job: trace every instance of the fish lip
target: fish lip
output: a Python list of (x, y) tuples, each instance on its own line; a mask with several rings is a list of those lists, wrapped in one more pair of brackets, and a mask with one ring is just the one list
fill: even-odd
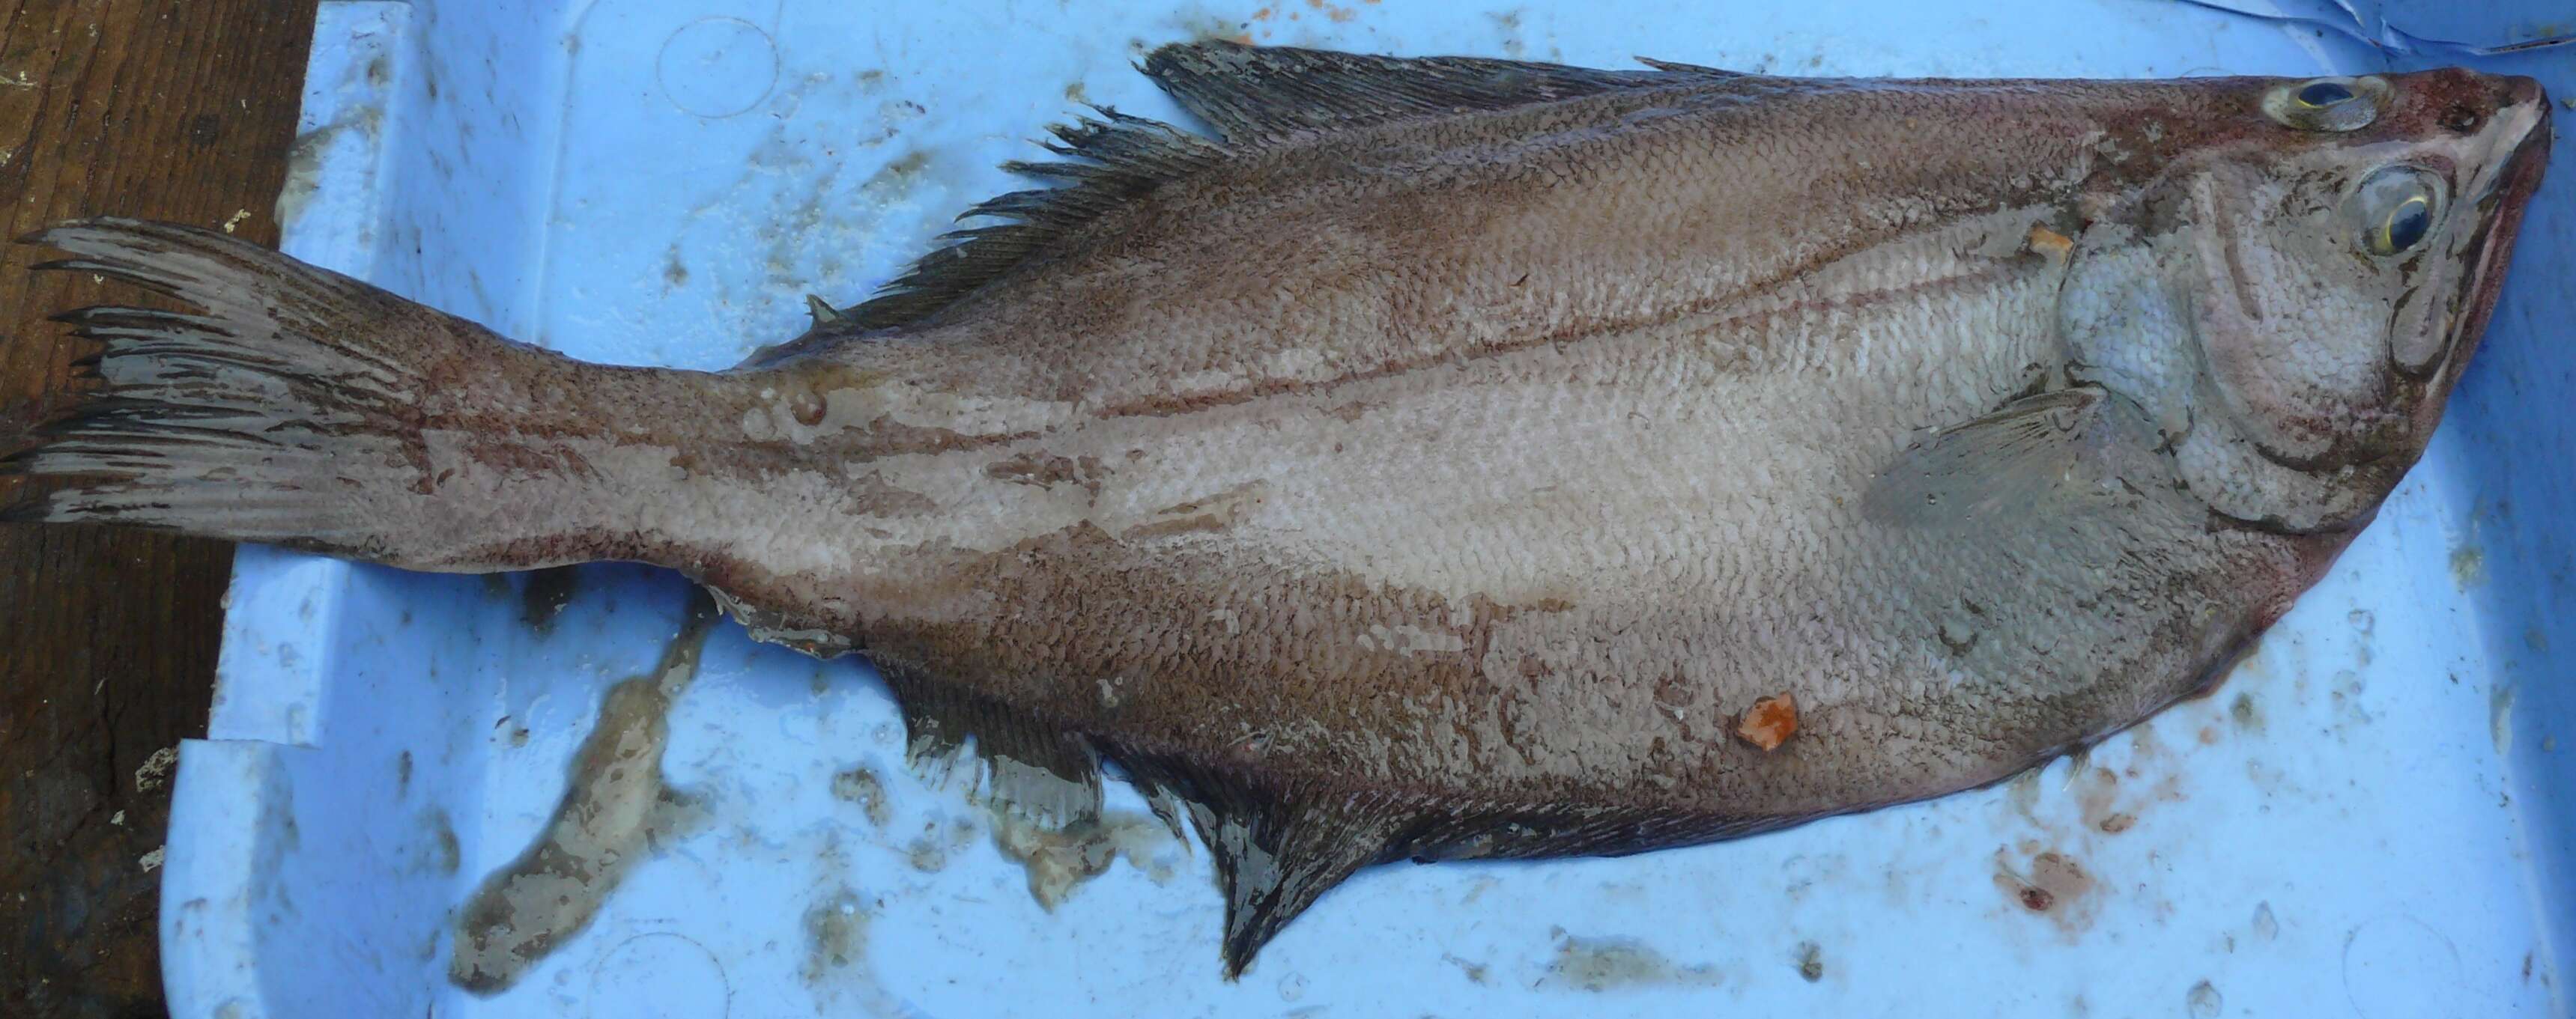
[[(2393, 373), (2415, 385), (2428, 387), (2409, 423), (2400, 419), (2410, 441), (2372, 445), (2360, 451), (2333, 449), (2313, 456), (2298, 456), (2257, 441), (2255, 451), (2269, 461), (2291, 469), (2310, 472), (2337, 468), (2366, 469), (2400, 456), (2417, 456), (2447, 401), (2447, 387), (2440, 380), (2454, 379), (2464, 370), (2500, 296), (2525, 209), (2543, 177), (2552, 140), (2551, 100), (2532, 78), (2514, 78), (2509, 103), (2529, 103), (2538, 113), (2489, 185), (2474, 201), (2496, 198), (2496, 207), (2477, 228), (2459, 290), (2464, 299), (2442, 347), (2445, 352), (2417, 371), (2392, 363)], [(2282, 529), (2277, 533), (2308, 533)]]
[(2465, 275), (2463, 311), (2444, 344), (2452, 353), (2445, 368), (2453, 374), (2460, 370), (2482, 333), (2498, 300), (2525, 211), (2545, 171), (2552, 139), (2550, 99), (2526, 78), (2517, 87), (2538, 110), (2538, 115), (2507, 159), (2505, 167), (2480, 201), (2494, 195), (2498, 204), (2482, 226), (2483, 235), (2475, 242), (2471, 270)]

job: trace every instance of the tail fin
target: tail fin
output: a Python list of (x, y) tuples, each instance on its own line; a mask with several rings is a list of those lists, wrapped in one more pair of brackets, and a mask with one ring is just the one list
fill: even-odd
[(603, 403), (642, 407), (635, 388), (682, 384), (664, 397), (686, 405), (685, 373), (584, 364), (498, 337), (482, 327), (225, 235), (164, 224), (100, 218), (68, 224), (28, 237), (72, 256), (37, 268), (85, 272), (149, 287), (198, 310), (190, 312), (95, 306), (55, 316), (104, 347), (86, 366), (100, 381), (90, 398), (35, 429), (36, 444), (0, 459), (0, 472), (59, 482), (21, 485), (21, 503), (0, 507), (0, 519), (106, 523), (276, 544), (419, 569), (474, 571), (640, 556), (632, 529), (620, 530), (611, 477), (576, 448), (582, 436), (600, 437), (619, 424), (601, 420)]

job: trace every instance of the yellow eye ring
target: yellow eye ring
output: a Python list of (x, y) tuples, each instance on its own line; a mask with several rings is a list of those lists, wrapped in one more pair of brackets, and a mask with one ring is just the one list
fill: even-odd
[(2428, 194), (2419, 193), (2407, 197), (2388, 212), (2371, 232), (2370, 245), (2373, 253), (2385, 256), (2397, 254), (2418, 246), (2431, 229), (2431, 200)]
[(2365, 76), (2349, 78), (2323, 78), (2277, 84), (2265, 93), (2259, 102), (2265, 115), (2276, 122), (2296, 130), (2319, 132), (2349, 132), (2371, 125), (2389, 99), (2390, 87), (2382, 78)]
[(2293, 101), (2299, 106), (2310, 109), (2322, 109), (2353, 100), (2356, 96), (2350, 88), (2339, 82), (2327, 80), (2320, 80), (2305, 85), (2292, 94)]
[(2444, 180), (2430, 171), (2410, 165), (2391, 165), (2371, 173), (2351, 195), (2346, 213), (2359, 228), (2358, 245), (2371, 256), (2388, 257), (2403, 255), (2421, 248), (2432, 235), (2445, 202)]

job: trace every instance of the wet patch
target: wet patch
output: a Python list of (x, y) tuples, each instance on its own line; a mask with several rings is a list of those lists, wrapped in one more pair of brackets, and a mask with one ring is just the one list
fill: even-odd
[(860, 806), (872, 825), (882, 828), (891, 819), (891, 805), (881, 779), (874, 771), (864, 766), (860, 766), (834, 774), (831, 783), (831, 790), (835, 798)]
[[(2079, 786), (2078, 799), (2082, 820), (2086, 827), (2113, 833), (2126, 830), (2134, 821), (2134, 816), (2114, 810), (2119, 791), (2119, 779), (2117, 774), (2105, 768), (2082, 769), (2084, 777), (2077, 780)], [(2115, 816), (2128, 818), (2127, 823), (2113, 822)]]
[(426, 837), (423, 847), (425, 867), (442, 875), (455, 875), (461, 866), (461, 847), (449, 816), (445, 810), (433, 807), (423, 811), (420, 823)]
[(2258, 702), (2248, 693), (2240, 692), (2232, 700), (2229, 711), (2229, 715), (2236, 726), (2250, 733), (2261, 733), (2265, 726), (2265, 719)]
[(1723, 979), (1708, 966), (1679, 967), (1653, 948), (1631, 939), (1612, 938), (1598, 939), (1575, 937), (1558, 932), (1557, 952), (1541, 985), (1577, 989), (1597, 993), (1656, 986), (1717, 986)]
[(2492, 689), (2490, 696), (2490, 730), (2491, 740), (2497, 755), (2501, 757), (2509, 755), (2513, 735), (2512, 714), (2517, 694), (2517, 687), (2510, 683), (2500, 683)]
[(930, 836), (926, 835), (914, 839), (906, 848), (905, 854), (908, 862), (915, 870), (927, 873), (934, 873), (944, 869), (948, 861), (948, 847)]
[(492, 873), (459, 910), (448, 978), (458, 986), (482, 995), (505, 990), (554, 949), (586, 926), (635, 862), (702, 823), (702, 811), (686, 797), (666, 787), (660, 764), (668, 737), (668, 711), (679, 694), (694, 680), (704, 642), (719, 617), (709, 597), (694, 594), (686, 623), (654, 671), (618, 683), (604, 695), (596, 725), (574, 756), (567, 793), (536, 841), (513, 862)]
[(932, 158), (928, 151), (913, 150), (891, 161), (862, 183), (859, 190), (863, 196), (882, 202), (894, 202), (907, 198), (921, 184), (927, 180)]
[(975, 823), (963, 818), (954, 818), (943, 823), (935, 821), (924, 825), (923, 832), (906, 846), (905, 852), (907, 860), (914, 869), (926, 873), (936, 872), (945, 868), (952, 859), (952, 854), (970, 844), (977, 831)]
[(2453, 550), (2449, 558), (2449, 566), (2452, 577), (2459, 588), (2464, 589), (2477, 585), (2485, 579), (2485, 564), (2483, 550), (2475, 545), (2463, 545)]
[(2223, 997), (2210, 981), (2202, 980), (2193, 986), (2185, 995), (2186, 1014), (2194, 1019), (2217, 1019), (2223, 1008)]
[(541, 636), (550, 633), (556, 620), (579, 592), (579, 575), (577, 567), (563, 566), (529, 572), (520, 591), (522, 624)]
[(290, 148), (286, 174), (272, 211), (275, 221), (283, 227), (293, 226), (319, 189), (325, 159), (339, 135), (352, 130), (360, 132), (369, 148), (382, 129), (384, 113), (376, 106), (365, 106), (343, 111), (339, 119), (299, 135)]
[(1190, 42), (1226, 41), (1250, 46), (1254, 42), (1249, 32), (1250, 22), (1227, 18), (1201, 10), (1187, 10), (1173, 15), (1168, 24), (1186, 34)]
[(802, 920), (807, 943), (806, 960), (799, 975), (810, 986), (823, 984), (835, 975), (864, 964), (871, 914), (853, 890), (843, 887), (809, 909)]

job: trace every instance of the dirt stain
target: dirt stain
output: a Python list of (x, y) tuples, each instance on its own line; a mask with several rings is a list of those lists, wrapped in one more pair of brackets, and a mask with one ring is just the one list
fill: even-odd
[(2490, 731), (2492, 744), (2499, 757), (2509, 755), (2513, 733), (2512, 718), (2517, 696), (2517, 687), (2510, 683), (2501, 683), (2493, 688), (2490, 695)]
[(2223, 997), (2209, 980), (2201, 980), (2186, 993), (2186, 1013), (2194, 1019), (2217, 1019), (2223, 1008)]
[(2106, 768), (2095, 767), (2088, 770), (2079, 782), (2078, 801), (2084, 826), (2114, 832), (2126, 829), (2127, 823), (2112, 827), (2111, 818), (2120, 813), (2114, 809), (2119, 792), (2119, 775)]
[(835, 798), (859, 805), (872, 825), (882, 828), (891, 819), (891, 805), (880, 777), (872, 770), (862, 765), (834, 774), (831, 783), (831, 790)]
[(2449, 558), (2450, 571), (2456, 585), (2462, 590), (2483, 582), (2486, 574), (2483, 549), (2475, 545), (2463, 545), (2453, 550)]
[(2237, 727), (2251, 733), (2261, 733), (2265, 726), (2265, 720), (2259, 704), (2250, 693), (2240, 692), (2232, 700), (2229, 711), (2229, 715)]
[(1110, 810), (1095, 820), (1080, 820), (1059, 828), (1013, 816), (1005, 811), (992, 811), (994, 845), (1006, 857), (1025, 868), (1031, 896), (1050, 912), (1083, 884), (1105, 872), (1122, 855), (1158, 883), (1170, 880), (1172, 867), (1152, 854), (1172, 841), (1171, 833), (1162, 822), (1144, 813)]
[(1814, 942), (1801, 942), (1797, 949), (1796, 958), (1797, 970), (1802, 979), (1810, 983), (1820, 982), (1826, 971), (1820, 947)]
[(1717, 986), (1723, 979), (1708, 966), (1679, 967), (1655, 949), (1628, 938), (1581, 938), (1560, 933), (1557, 951), (1544, 984), (1579, 989), (1596, 993), (1656, 986)]
[(929, 836), (925, 835), (912, 841), (906, 848), (906, 856), (909, 863), (915, 870), (926, 873), (934, 873), (944, 869), (948, 862), (948, 847)]
[(890, 162), (861, 184), (860, 193), (875, 200), (889, 202), (900, 200), (926, 180), (932, 157), (930, 152), (916, 149)]
[(2049, 917), (2069, 942), (2089, 928), (2098, 909), (2097, 882), (2076, 859), (2052, 850), (2035, 854), (2026, 869), (2014, 865), (2007, 851), (1999, 848), (1995, 857), (1994, 885), (2025, 912)]
[(804, 915), (803, 924), (807, 939), (807, 956), (799, 975), (810, 986), (821, 984), (834, 975), (865, 961), (871, 915), (854, 890), (842, 887), (813, 906)]
[(421, 816), (421, 825), (427, 836), (425, 865), (441, 875), (455, 875), (461, 866), (461, 847), (449, 816), (443, 809), (433, 807), (424, 810)]
[(458, 912), (449, 981), (471, 992), (489, 995), (508, 988), (555, 948), (585, 927), (635, 862), (702, 823), (703, 811), (689, 798), (668, 788), (661, 773), (670, 706), (695, 678), (704, 642), (719, 616), (709, 595), (695, 592), (684, 626), (653, 671), (622, 681), (606, 692), (596, 725), (574, 756), (567, 793), (537, 840), (514, 861), (489, 875)]

